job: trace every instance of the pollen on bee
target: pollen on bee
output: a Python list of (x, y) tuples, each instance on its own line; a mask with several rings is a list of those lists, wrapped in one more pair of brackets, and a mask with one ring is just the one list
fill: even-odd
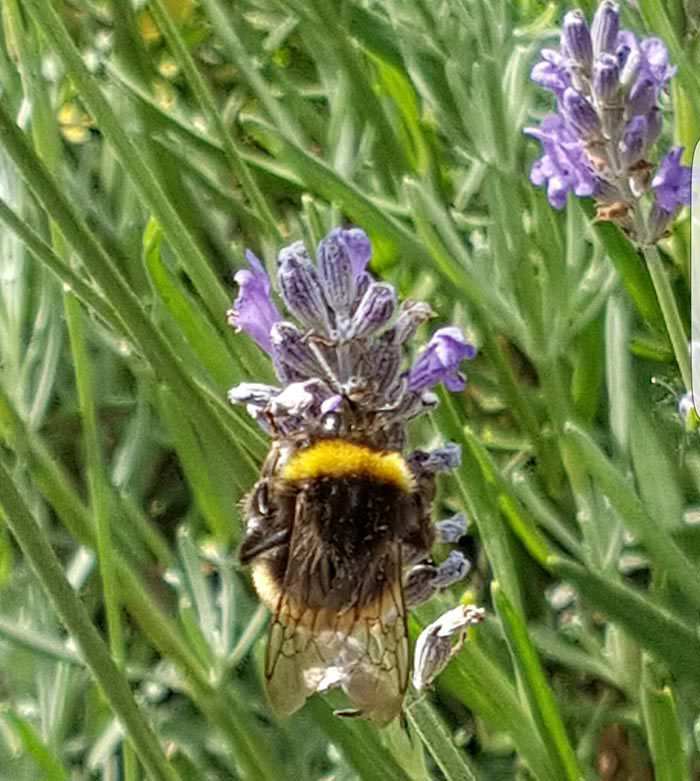
[(415, 491), (415, 480), (403, 457), (398, 452), (385, 452), (377, 451), (363, 445), (340, 439), (329, 439), (320, 441), (294, 454), (282, 470), (282, 478), (294, 482), (323, 477), (367, 477), (396, 486), (406, 493)]

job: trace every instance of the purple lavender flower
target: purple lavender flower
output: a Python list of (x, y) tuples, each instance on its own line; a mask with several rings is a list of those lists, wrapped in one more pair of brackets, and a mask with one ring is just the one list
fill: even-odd
[(555, 208), (559, 209), (564, 207), (569, 192), (582, 197), (594, 195), (596, 188), (595, 179), (585, 154), (584, 145), (564, 119), (559, 114), (549, 114), (538, 128), (526, 128), (525, 133), (539, 139), (543, 147), (544, 155), (533, 164), (530, 175), (531, 181), (538, 187), (546, 184), (549, 203)]
[(431, 388), (443, 382), (450, 391), (461, 391), (465, 385), (465, 377), (458, 372), (459, 365), (466, 359), (472, 359), (475, 355), (475, 347), (466, 341), (461, 331), (455, 327), (447, 327), (437, 330), (411, 369), (408, 375), (408, 389), (415, 392)]
[(653, 202), (648, 221), (648, 230), (650, 241), (656, 241), (664, 236), (670, 224), (682, 207), (689, 204), (691, 199), (691, 169), (679, 163), (684, 149), (676, 146), (663, 158), (651, 183), (651, 187), (655, 197)]
[(272, 299), (270, 280), (261, 262), (250, 250), (245, 255), (251, 270), (243, 269), (236, 272), (234, 278), (239, 286), (239, 292), (232, 309), (227, 312), (228, 323), (237, 329), (245, 331), (263, 350), (270, 353), (272, 348), (270, 334), (273, 325), (282, 319), (280, 314)]
[[(560, 51), (544, 48), (531, 74), (533, 81), (556, 95), (557, 113), (546, 116), (538, 128), (527, 127), (524, 132), (541, 141), (544, 153), (532, 166), (530, 180), (537, 186), (546, 186), (549, 203), (556, 209), (564, 208), (569, 192), (581, 197), (595, 196), (599, 207), (598, 219), (615, 219), (638, 243), (656, 241), (681, 206), (688, 202), (690, 171), (679, 163), (679, 155), (674, 151), (665, 158), (653, 180), (648, 155), (661, 133), (661, 111), (658, 104), (676, 70), (670, 63), (666, 46), (657, 36), (640, 39), (629, 30), (620, 29), (618, 5), (610, 0), (602, 0), (589, 28), (581, 11), (569, 11), (563, 19)], [(640, 200), (649, 196), (651, 190), (656, 195), (651, 211), (641, 207)]]
[(442, 382), (450, 390), (462, 390), (466, 378), (458, 371), (463, 360), (473, 358), (476, 351), (456, 326), (438, 329), (412, 367), (402, 373), (403, 351), (415, 332), (432, 314), (429, 305), (409, 300), (397, 308), (397, 294), (390, 284), (374, 281), (366, 270), (372, 252), (366, 234), (358, 229), (336, 229), (320, 242), (315, 264), (300, 241), (284, 248), (279, 252), (277, 279), (283, 303), (297, 322), (284, 319), (271, 300), (271, 284), (259, 260), (248, 253), (251, 270), (238, 271), (236, 279), (242, 287), (229, 317), (231, 324), (249, 334), (263, 350), (270, 354), (282, 387), (245, 383), (231, 390), (229, 397), (232, 403), (243, 403), (262, 428), (274, 435), (328, 433), (324, 427), (330, 425), (374, 432), (376, 446), (401, 449), (405, 438), (405, 423), (438, 403), (430, 390)]
[(691, 172), (690, 168), (679, 163), (683, 152), (683, 147), (675, 147), (663, 158), (652, 181), (651, 186), (656, 198), (656, 204), (662, 209), (670, 213), (674, 213), (683, 206), (690, 204), (691, 196)]

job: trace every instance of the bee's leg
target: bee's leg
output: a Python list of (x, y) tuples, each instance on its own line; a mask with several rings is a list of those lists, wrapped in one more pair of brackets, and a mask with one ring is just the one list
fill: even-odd
[(466, 533), (467, 527), (467, 523), (466, 518), (463, 513), (459, 513), (435, 524), (436, 536), (437, 542), (442, 543), (456, 543)]
[(452, 551), (444, 562), (438, 566), (427, 564), (420, 564), (409, 570), (404, 587), (404, 595), (407, 607), (413, 607), (430, 599), (434, 594), (466, 577), (470, 569), (470, 563), (460, 551)]
[(290, 536), (289, 530), (285, 529), (271, 532), (261, 525), (255, 527), (247, 533), (238, 550), (238, 559), (242, 565), (247, 565), (257, 557), (265, 553), (288, 544)]

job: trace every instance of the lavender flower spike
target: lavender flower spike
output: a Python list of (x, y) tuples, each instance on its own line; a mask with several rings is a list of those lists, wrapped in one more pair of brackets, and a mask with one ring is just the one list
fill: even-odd
[(529, 179), (537, 186), (546, 186), (548, 200), (554, 208), (563, 209), (570, 192), (580, 197), (594, 196), (598, 206), (597, 219), (615, 221), (633, 240), (642, 245), (659, 240), (682, 204), (688, 201), (690, 171), (679, 164), (679, 155), (674, 151), (664, 160), (654, 178), (652, 148), (661, 135), (661, 111), (658, 102), (676, 71), (669, 61), (667, 48), (658, 37), (639, 39), (632, 31), (620, 29), (619, 7), (613, 0), (602, 0), (589, 29), (581, 11), (570, 11), (563, 19), (560, 51), (542, 49), (540, 62), (534, 66), (530, 78), (557, 96), (557, 113), (545, 116), (539, 127), (525, 127), (525, 133), (539, 139), (544, 154), (533, 163)]
[[(402, 370), (403, 353), (419, 326), (433, 314), (428, 304), (408, 301), (399, 306), (395, 289), (386, 282), (375, 282), (366, 270), (372, 252), (367, 235), (358, 228), (336, 229), (321, 241), (315, 262), (300, 241), (282, 249), (279, 254), (277, 282), (290, 317), (278, 311), (270, 297), (271, 284), (259, 261), (251, 254), (247, 255), (252, 270), (241, 271), (235, 276), (241, 288), (229, 321), (252, 337), (271, 356), (281, 387), (250, 385), (238, 386), (228, 394), (232, 403), (247, 403), (249, 412), (266, 431), (280, 437), (328, 435), (328, 426), (346, 426), (371, 432), (376, 448), (402, 449), (407, 422), (438, 404), (430, 389), (442, 381), (451, 391), (464, 388), (465, 379), (457, 370), (464, 359), (473, 358), (476, 351), (457, 327), (439, 328), (411, 368)], [(457, 461), (456, 456), (443, 460), (447, 470)]]
[(429, 343), (408, 374), (408, 389), (416, 393), (431, 388), (442, 382), (450, 391), (458, 391), (463, 389), (465, 385), (465, 379), (457, 370), (464, 359), (472, 359), (476, 353), (474, 346), (466, 341), (461, 331), (455, 327), (446, 327), (436, 331)]
[(228, 323), (234, 327), (247, 333), (267, 354), (272, 352), (270, 333), (272, 326), (282, 318), (271, 297), (271, 289), (270, 280), (261, 262), (251, 251), (247, 251), (246, 256), (250, 269), (239, 270), (234, 277), (239, 286), (239, 292), (232, 309), (227, 312)]

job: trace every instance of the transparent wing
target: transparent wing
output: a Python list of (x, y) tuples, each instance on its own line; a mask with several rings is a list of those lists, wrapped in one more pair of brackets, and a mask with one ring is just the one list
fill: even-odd
[(287, 594), (281, 595), (270, 629), (265, 665), (268, 695), (275, 710), (282, 715), (288, 715), (300, 708), (311, 694), (340, 686), (347, 695), (351, 706), (339, 715), (367, 718), (381, 724), (387, 723), (399, 714), (409, 677), (409, 661), (405, 609), (402, 590), (400, 549), (398, 545), (383, 557), (387, 586), (381, 597), (368, 605), (357, 605), (340, 612), (325, 609), (301, 610)]

